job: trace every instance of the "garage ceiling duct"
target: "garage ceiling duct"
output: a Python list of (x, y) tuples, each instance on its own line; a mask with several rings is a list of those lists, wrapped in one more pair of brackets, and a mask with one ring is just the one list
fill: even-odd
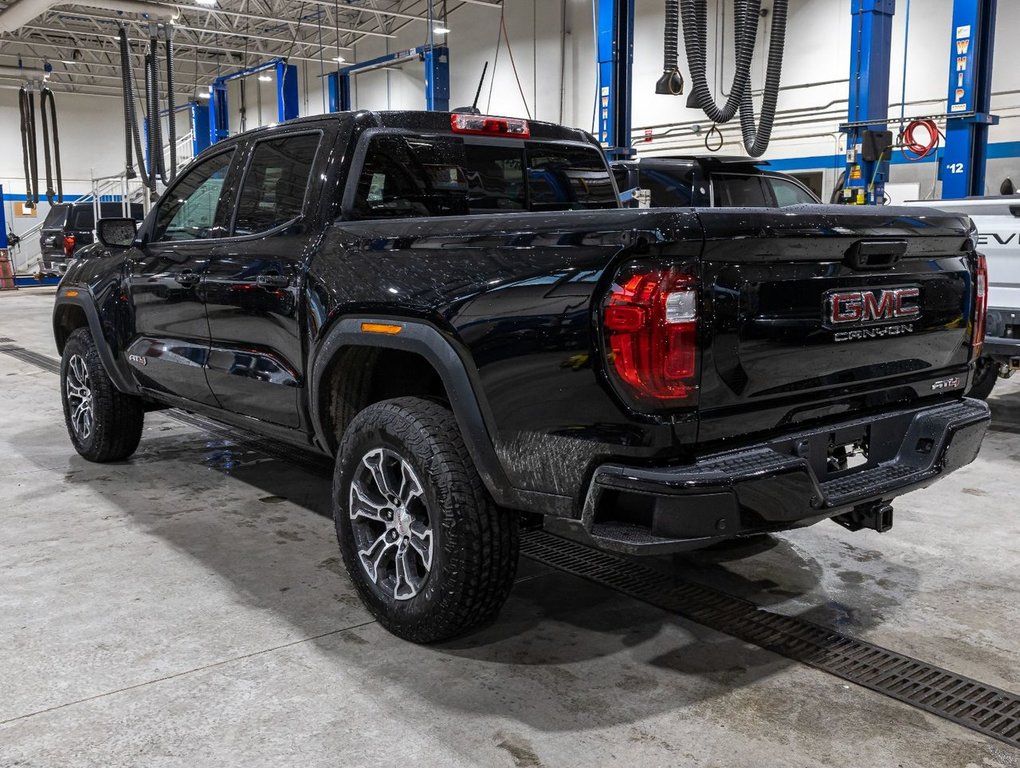
[(176, 7), (137, 0), (79, 0), (72, 2), (65, 0), (19, 0), (0, 14), (0, 33), (13, 32), (54, 7), (65, 5), (74, 5), (113, 11), (146, 15), (154, 19), (169, 20), (175, 19), (179, 12)]
[(15, 78), (27, 80), (42, 80), (48, 78), (51, 73), (43, 69), (22, 67), (6, 66), (0, 66), (0, 77), (11, 78)]

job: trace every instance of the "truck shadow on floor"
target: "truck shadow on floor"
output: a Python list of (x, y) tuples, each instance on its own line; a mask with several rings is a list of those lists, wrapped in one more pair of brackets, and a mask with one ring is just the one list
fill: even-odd
[[(339, 662), (338, 673), (354, 664), (437, 705), (470, 712), (508, 713), (508, 698), (530, 697), (533, 707), (512, 706), (513, 715), (540, 729), (563, 730), (628, 722), (723, 696), (793, 666), (794, 662), (588, 582), (522, 558), (518, 582), (503, 612), (494, 623), (454, 642), (422, 648), (398, 641), (375, 624), (319, 637), (313, 642)], [(120, 465), (94, 465), (74, 458), (66, 483), (83, 483), (120, 509), (130, 521), (217, 574), (242, 602), (284, 618), (308, 638), (370, 621), (340, 563), (330, 512), (330, 475), (316, 459), (304, 466), (197, 432), (161, 436), (149, 430), (136, 456)], [(841, 562), (821, 563), (786, 539), (777, 536), (763, 549), (742, 560), (717, 551), (659, 560), (654, 564), (682, 580), (689, 580), (854, 634), (882, 620), (883, 608), (893, 600), (860, 579), (853, 606), (835, 602), (822, 584), (825, 568), (838, 566), (851, 573), (853, 563), (879, 563), (879, 554), (848, 547)], [(919, 584), (915, 570), (883, 561), (884, 577), (895, 582), (897, 600), (908, 600)]]

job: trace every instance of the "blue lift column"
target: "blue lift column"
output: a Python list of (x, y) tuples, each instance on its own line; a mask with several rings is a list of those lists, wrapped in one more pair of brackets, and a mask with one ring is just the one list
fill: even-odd
[(624, 159), (634, 156), (631, 133), (633, 55), (635, 0), (596, 0), (596, 21), (598, 77), (598, 124), (597, 137), (607, 154), (613, 159)]
[[(890, 150), (873, 152), (875, 146), (883, 147), (887, 129), (893, 16), (895, 12), (895, 0), (852, 0), (851, 9), (853, 17), (851, 45), (850, 81), (848, 124), (841, 126), (847, 135), (846, 179), (843, 192), (844, 202), (856, 204), (874, 204), (883, 202), (889, 166)], [(866, 136), (870, 132), (880, 135)]]
[(997, 0), (955, 0), (954, 4), (949, 75), (946, 142), (941, 165), (942, 198), (953, 199), (985, 195), (985, 177), (989, 126), (998, 123), (998, 117), (990, 114), (992, 71)]

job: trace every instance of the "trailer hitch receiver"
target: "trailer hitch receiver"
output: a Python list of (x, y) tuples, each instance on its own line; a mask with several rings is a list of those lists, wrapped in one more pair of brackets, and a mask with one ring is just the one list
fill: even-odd
[(889, 531), (893, 525), (893, 509), (891, 505), (880, 503), (861, 505), (846, 513), (833, 517), (832, 520), (850, 531), (858, 531), (864, 529), (870, 529), (882, 533)]

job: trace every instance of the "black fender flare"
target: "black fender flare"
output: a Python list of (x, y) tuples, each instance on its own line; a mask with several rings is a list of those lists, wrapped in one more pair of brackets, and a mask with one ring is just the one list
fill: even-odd
[[(319, 346), (310, 365), (309, 390), (309, 408), (316, 439), (323, 448), (328, 448), (330, 441), (319, 404), (322, 396), (321, 387), (329, 365), (341, 349), (348, 346), (372, 346), (416, 353), (430, 363), (439, 375), (449, 396), (452, 409), (465, 443), (483, 483), (496, 502), (503, 506), (519, 506), (516, 490), (510, 485), (495, 449), (491, 413), (486, 414), (485, 400), (465, 352), (459, 352), (446, 334), (427, 321), (388, 316), (346, 316), (336, 322)], [(401, 331), (395, 335), (362, 331), (363, 323), (401, 325)]]
[[(127, 394), (138, 395), (138, 388), (123, 355), (115, 357), (104, 332), (98, 308), (94, 298), (87, 288), (61, 286), (54, 307), (52, 318), (54, 338), (59, 340), (58, 327), (58, 317), (62, 308), (70, 305), (82, 310), (95, 343), (104, 369), (118, 391)], [(63, 346), (58, 343), (58, 352), (63, 353)]]

